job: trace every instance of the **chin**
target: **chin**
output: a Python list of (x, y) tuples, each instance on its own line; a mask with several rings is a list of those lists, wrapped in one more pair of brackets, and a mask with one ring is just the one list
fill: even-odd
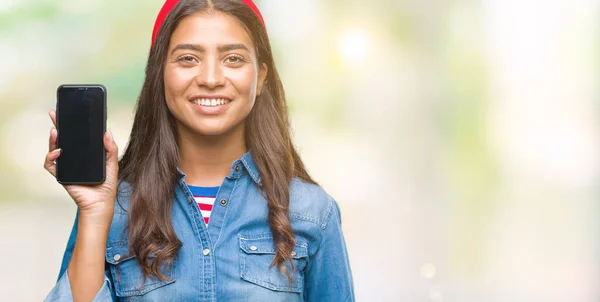
[(193, 129), (193, 132), (196, 134), (204, 136), (210, 136), (214, 137), (224, 135), (228, 133), (228, 131), (221, 129)]
[(241, 128), (234, 125), (211, 125), (203, 124), (201, 125), (193, 125), (190, 130), (194, 133), (198, 135), (207, 136), (220, 136), (229, 134), (235, 132), (236, 129)]

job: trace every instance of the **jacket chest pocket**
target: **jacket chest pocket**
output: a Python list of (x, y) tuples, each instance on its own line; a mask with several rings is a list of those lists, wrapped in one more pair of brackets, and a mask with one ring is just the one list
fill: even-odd
[(172, 270), (162, 270), (163, 274), (170, 280), (162, 280), (154, 276), (145, 278), (143, 274), (137, 258), (132, 255), (128, 255), (129, 251), (126, 245), (107, 246), (106, 255), (106, 261), (110, 267), (110, 271), (116, 295), (120, 297), (128, 297), (132, 298), (143, 295), (156, 289), (174, 282)]
[[(239, 240), (240, 244), (240, 270), (241, 278), (247, 281), (275, 291), (281, 291), (302, 293), (304, 285), (304, 271), (307, 261), (308, 250), (307, 243), (299, 243), (297, 242), (292, 253), (292, 257), (296, 270), (292, 277), (292, 282), (290, 285), (287, 275), (280, 269), (276, 266), (270, 267), (276, 253), (272, 237), (248, 238), (244, 236), (240, 236)], [(287, 260), (284, 265), (290, 273), (292, 272), (290, 263)]]

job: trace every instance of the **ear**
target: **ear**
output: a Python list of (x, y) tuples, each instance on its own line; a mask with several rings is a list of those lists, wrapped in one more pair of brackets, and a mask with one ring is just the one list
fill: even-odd
[(268, 71), (268, 67), (267, 66), (265, 63), (261, 63), (260, 68), (258, 74), (258, 80), (256, 94), (258, 96), (261, 94), (264, 83), (265, 82)]

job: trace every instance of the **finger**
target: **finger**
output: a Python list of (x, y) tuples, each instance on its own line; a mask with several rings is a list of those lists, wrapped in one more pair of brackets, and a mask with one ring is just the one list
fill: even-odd
[(52, 127), (50, 132), (49, 141), (49, 152), (50, 152), (56, 149), (57, 145), (57, 130), (53, 127)]
[(56, 166), (55, 161), (60, 155), (61, 149), (57, 149), (48, 153), (45, 158), (44, 167), (48, 172), (55, 177), (56, 177)]
[(53, 109), (52, 108), (49, 112), (49, 115), (53, 123), (54, 127), (56, 127), (56, 111)]

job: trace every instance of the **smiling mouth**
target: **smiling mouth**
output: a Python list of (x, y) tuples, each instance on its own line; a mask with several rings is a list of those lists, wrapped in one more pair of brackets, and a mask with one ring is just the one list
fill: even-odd
[(231, 102), (231, 100), (222, 98), (199, 98), (189, 101), (194, 104), (207, 107), (215, 107), (223, 105), (225, 105)]

